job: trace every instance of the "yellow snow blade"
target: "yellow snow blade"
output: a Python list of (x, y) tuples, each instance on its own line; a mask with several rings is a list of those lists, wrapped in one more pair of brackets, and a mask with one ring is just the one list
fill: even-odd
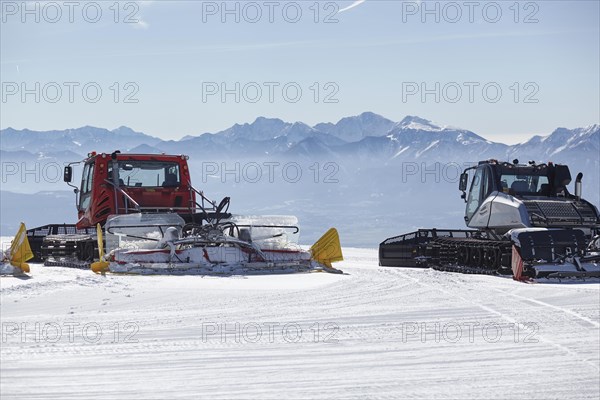
[(91, 264), (91, 268), (93, 272), (98, 273), (104, 273), (109, 271), (109, 262), (104, 261), (104, 255), (103, 236), (102, 229), (100, 225), (101, 224), (97, 224), (97, 240), (99, 256), (99, 261)]
[(35, 257), (34, 256), (30, 246), (27, 236), (26, 228), (24, 223), (21, 223), (19, 229), (12, 242), (9, 250), (10, 262), (11, 265), (18, 268), (23, 272), (30, 272), (29, 265), (25, 262)]
[(311, 247), (312, 259), (330, 268), (333, 268), (331, 263), (343, 260), (343, 256), (338, 233), (335, 228), (331, 228)]
[(99, 252), (99, 257), (100, 261), (103, 261), (104, 257), (104, 253), (103, 236), (102, 229), (100, 225), (101, 224), (97, 224), (96, 231), (97, 229), (97, 241)]
[(91, 268), (93, 272), (103, 274), (109, 271), (109, 267), (110, 263), (105, 261), (99, 261), (91, 264)]
[(30, 271), (30, 267), (28, 263), (22, 262), (21, 263), (10, 261), (10, 265), (14, 267), (14, 269), (12, 273), (14, 275), (19, 275), (22, 273), (29, 273)]

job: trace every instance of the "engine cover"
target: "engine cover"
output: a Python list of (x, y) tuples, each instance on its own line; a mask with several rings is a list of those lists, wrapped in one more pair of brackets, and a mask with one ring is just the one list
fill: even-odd
[(598, 225), (600, 222), (596, 211), (591, 204), (583, 201), (577, 201), (567, 199), (563, 200), (522, 200), (528, 212), (530, 222), (532, 226), (553, 227), (592, 227)]

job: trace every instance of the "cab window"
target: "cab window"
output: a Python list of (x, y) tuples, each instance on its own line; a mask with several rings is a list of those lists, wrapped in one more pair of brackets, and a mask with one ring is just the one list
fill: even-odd
[(514, 195), (548, 195), (550, 188), (548, 177), (541, 175), (525, 175), (503, 174), (501, 180), (503, 187), (507, 193)]
[(479, 207), (481, 200), (482, 191), (484, 187), (484, 176), (483, 169), (481, 168), (476, 170), (476, 172), (473, 178), (467, 202), (466, 213), (468, 220), (470, 220)]
[(88, 208), (91, 198), (91, 194), (93, 186), (94, 163), (90, 164), (86, 164), (83, 171), (82, 177), (82, 181), (80, 193), (80, 204), (79, 206), (80, 210), (84, 210)]
[(131, 187), (177, 187), (181, 185), (180, 176), (179, 165), (175, 163), (152, 161), (123, 161), (119, 162), (119, 169), (118, 173), (120, 186)]

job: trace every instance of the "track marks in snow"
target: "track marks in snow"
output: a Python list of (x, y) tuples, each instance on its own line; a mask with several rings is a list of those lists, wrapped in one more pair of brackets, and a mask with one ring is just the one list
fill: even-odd
[[(503, 398), (546, 399), (599, 398), (598, 370), (590, 367), (598, 359), (597, 325), (590, 324), (600, 307), (585, 285), (556, 286), (525, 285), (502, 278), (442, 273), (434, 270), (378, 268), (376, 250), (344, 249), (346, 260), (339, 266), (349, 275), (336, 276), (321, 274), (239, 278), (167, 277), (101, 277), (82, 275), (83, 271), (55, 271), (60, 283), (9, 291), (1, 290), (3, 315), (20, 323), (41, 320), (61, 322), (74, 318), (80, 322), (97, 321), (103, 328), (116, 321), (135, 321), (140, 327), (136, 343), (108, 343), (88, 344), (79, 339), (74, 343), (9, 343), (0, 350), (2, 364), (1, 393), (12, 398), (194, 398), (200, 393), (209, 398), (378, 398), (486, 398), (492, 393)], [(495, 344), (482, 339), (436, 342), (431, 334), (424, 341), (420, 336), (403, 337), (402, 325), (413, 322), (495, 322), (505, 328), (513, 322), (536, 321), (544, 330), (539, 333), (548, 342), (516, 343), (508, 335)], [(202, 338), (203, 324), (208, 323), (298, 323), (306, 334), (297, 342), (286, 341), (279, 330), (274, 340), (234, 341), (235, 335)], [(333, 322), (340, 327), (332, 342), (312, 341), (312, 324)], [(36, 282), (55, 281), (45, 269)]]
[[(509, 296), (520, 300), (515, 304), (508, 304), (501, 302), (506, 311), (501, 311), (498, 306), (489, 306), (484, 304), (485, 301), (490, 302), (490, 298), (497, 303), (501, 300), (495, 297), (486, 296), (486, 292), (479, 293), (479, 296), (487, 297), (487, 299), (473, 296), (467, 297), (457, 293), (455, 289), (464, 290), (465, 286), (459, 287), (453, 287), (449, 289), (450, 285), (440, 285), (438, 281), (435, 285), (427, 283), (408, 274), (397, 271), (398, 274), (414, 282), (445, 294), (452, 297), (457, 298), (466, 303), (471, 304), (491, 314), (496, 315), (505, 321), (518, 327), (525, 332), (536, 333), (536, 339), (570, 355), (574, 359), (591, 367), (596, 371), (600, 371), (599, 361), (596, 357), (590, 359), (574, 350), (532, 330), (532, 325), (520, 322), (514, 315), (516, 310), (521, 311), (523, 302), (531, 303), (555, 310), (585, 322), (596, 328), (600, 327), (600, 324), (574, 311), (561, 307), (556, 306), (542, 301), (508, 292), (497, 288), (492, 287), (489, 289), (501, 294), (505, 297)], [(456, 283), (462, 279), (456, 277), (452, 274), (435, 271), (431, 270), (426, 271), (433, 274), (440, 274), (447, 277), (449, 281)], [(600, 333), (599, 329), (585, 329), (590, 337), (597, 337)], [(530, 307), (525, 310), (531, 312), (537, 311), (535, 307)], [(492, 279), (502, 279), (497, 277), (492, 277)], [(481, 277), (486, 280), (490, 277)]]
[(563, 307), (556, 306), (536, 299), (529, 298), (513, 293), (508, 292), (498, 289), (492, 289), (505, 295), (511, 296), (522, 300), (556, 310), (570, 315), (593, 326), (593, 327), (600, 328), (600, 323), (578, 313), (572, 310), (567, 309)]

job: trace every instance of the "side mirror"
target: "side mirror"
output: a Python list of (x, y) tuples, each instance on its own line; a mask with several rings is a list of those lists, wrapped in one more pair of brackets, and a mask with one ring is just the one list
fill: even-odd
[(460, 175), (459, 190), (464, 192), (465, 191), (467, 190), (468, 180), (468, 175), (467, 173), (463, 173)]
[(64, 182), (70, 183), (72, 181), (72, 177), (73, 171), (71, 166), (65, 166), (64, 169), (63, 178)]

